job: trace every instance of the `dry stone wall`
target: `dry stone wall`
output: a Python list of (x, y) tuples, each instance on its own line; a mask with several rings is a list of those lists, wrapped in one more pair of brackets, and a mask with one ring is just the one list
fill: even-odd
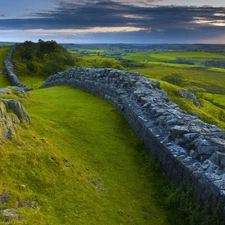
[(16, 44), (12, 46), (6, 57), (4, 61), (4, 70), (8, 76), (10, 81), (13, 86), (16, 86), (22, 88), (26, 91), (32, 90), (31, 89), (26, 87), (25, 85), (20, 83), (15, 73), (14, 72), (14, 68), (12, 62), (11, 64), (11, 59), (16, 49)]
[(158, 162), (169, 181), (176, 184), (180, 184), (185, 180), (194, 187), (194, 192), (203, 202), (210, 201), (213, 210), (221, 202), (225, 206), (225, 132), (214, 125), (207, 124), (200, 120), (196, 114), (188, 114), (182, 110), (173, 102), (168, 98), (165, 92), (161, 90), (159, 82), (155, 82), (148, 79), (138, 73), (132, 73), (108, 68), (106, 69), (74, 68), (64, 72), (60, 72), (48, 78), (40, 88), (45, 88), (57, 85), (67, 85), (84, 90), (100, 97), (110, 102), (119, 109), (121, 113), (127, 120), (131, 127), (139, 138), (144, 142), (148, 154)]

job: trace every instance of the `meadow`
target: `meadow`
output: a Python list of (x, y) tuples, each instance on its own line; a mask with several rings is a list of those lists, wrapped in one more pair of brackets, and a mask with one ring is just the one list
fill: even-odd
[[(126, 121), (112, 105), (96, 97), (77, 89), (66, 87), (56, 87), (44, 89), (37, 89), (38, 85), (45, 80), (44, 76), (31, 76), (26, 73), (26, 66), (19, 61), (19, 69), (24, 68), (24, 72), (19, 75), (20, 80), (28, 86), (32, 85), (35, 89), (27, 94), (26, 99), (21, 99), (31, 118), (31, 124), (22, 123), (11, 140), (0, 145), (1, 164), (0, 169), (0, 193), (9, 193), (11, 197), (9, 203), (0, 205), (1, 209), (12, 208), (17, 209), (17, 218), (10, 221), (10, 224), (36, 224), (42, 225), (81, 224), (125, 224), (145, 224), (164, 225), (197, 224), (201, 225), (220, 224), (216, 214), (212, 216), (207, 210), (207, 205), (201, 209), (197, 200), (192, 199), (191, 194), (172, 187), (165, 179), (160, 169), (145, 152), (143, 144), (139, 142)], [(118, 64), (117, 60), (108, 58), (103, 60), (100, 56), (89, 57), (80, 55), (79, 63), (85, 62), (89, 65), (95, 66), (94, 62), (101, 64), (106, 61)], [(157, 65), (155, 69), (145, 68), (141, 72), (147, 76), (155, 75), (154, 79), (160, 79), (160, 68), (166, 72), (170, 67), (172, 72), (174, 67)], [(222, 94), (213, 94), (205, 91), (205, 98), (219, 106), (223, 105), (223, 101), (218, 100)], [(170, 94), (181, 87), (163, 81), (160, 85)], [(191, 103), (172, 94), (173, 99), (182, 102), (183, 107), (194, 109)], [(0, 87), (6, 87), (10, 84), (6, 76), (0, 73)], [(4, 218), (0, 213), (0, 224), (9, 224)], [(12, 95), (6, 97), (19, 99), (18, 96)], [(5, 48), (2, 57), (6, 54)]]

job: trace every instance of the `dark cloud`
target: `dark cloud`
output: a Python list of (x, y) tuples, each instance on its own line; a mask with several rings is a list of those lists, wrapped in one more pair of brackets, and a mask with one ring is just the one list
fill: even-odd
[[(45, 11), (34, 14), (33, 18), (25, 19), (8, 19), (0, 20), (0, 27), (3, 29), (86, 29), (94, 27), (126, 27), (130, 26), (145, 29), (147, 30), (128, 34), (134, 38), (134, 39), (142, 37), (142, 39), (148, 41), (148, 39), (152, 38), (152, 40), (182, 40), (188, 37), (192, 40), (195, 40), (206, 35), (212, 36), (225, 34), (223, 26), (223, 22), (225, 27), (225, 8), (219, 7), (216, 8), (207, 6), (203, 7), (185, 6), (159, 6), (149, 7), (132, 4), (126, 4), (113, 1), (78, 1), (64, 2), (55, 0), (51, 0), (59, 3), (58, 7), (52, 11)], [(153, 1), (142, 1), (142, 5), (147, 4), (146, 2), (155, 2)], [(125, 37), (127, 35), (123, 34), (117, 34), (117, 36)]]

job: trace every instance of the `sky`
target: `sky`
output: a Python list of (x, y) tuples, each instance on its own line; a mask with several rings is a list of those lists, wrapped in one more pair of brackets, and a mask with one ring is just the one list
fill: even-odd
[(4, 0), (3, 7), (0, 8), (0, 41), (17, 42), (22, 42), (29, 40), (36, 42), (40, 39), (45, 41), (50, 40), (54, 40), (60, 43), (135, 43), (146, 44), (177, 43), (181, 44), (202, 43), (225, 44), (225, 0), (162, 0), (62, 0)]

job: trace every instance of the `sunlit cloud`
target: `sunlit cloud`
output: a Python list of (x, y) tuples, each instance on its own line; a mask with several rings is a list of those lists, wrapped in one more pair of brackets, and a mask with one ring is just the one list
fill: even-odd
[(216, 26), (225, 26), (225, 20), (210, 20), (200, 17), (196, 17), (192, 18), (195, 20), (193, 22), (197, 24), (207, 25)]
[(122, 16), (126, 18), (138, 19), (142, 19), (145, 17), (140, 15), (127, 14)]
[[(78, 38), (83, 37), (83, 41), (87, 40), (100, 41), (120, 42), (159, 43), (157, 42), (170, 43), (174, 42), (195, 43), (200, 42), (206, 37), (210, 39), (225, 34), (225, 8), (217, 5), (225, 4), (224, 0), (218, 0), (214, 3), (209, 0), (204, 1), (188, 0), (189, 1), (179, 0), (44, 0), (34, 1), (33, 6), (32, 3), (20, 5), (24, 0), (15, 1), (15, 5), (10, 7), (14, 7), (14, 14), (10, 10), (0, 9), (0, 40), (7, 37), (16, 39), (17, 41), (19, 37), (26, 39), (33, 37), (57, 39), (65, 37), (65, 39), (76, 37)], [(215, 5), (213, 6), (199, 6), (203, 4), (206, 5)]]
[(225, 17), (225, 13), (215, 13), (214, 16), (223, 17)]
[(211, 24), (215, 26), (225, 26), (225, 20), (215, 20), (217, 21), (213, 21)]
[(20, 30), (0, 30), (0, 33), (11, 33), (18, 32), (20, 33), (24, 32), (35, 33), (43, 35), (48, 34), (55, 34), (53, 35), (60, 34), (81, 34), (100, 33), (105, 33), (124, 32), (132, 32), (145, 31), (150, 29), (148, 29), (128, 26), (126, 27), (95, 27), (87, 29), (61, 29), (57, 30), (53, 29), (38, 29)]

